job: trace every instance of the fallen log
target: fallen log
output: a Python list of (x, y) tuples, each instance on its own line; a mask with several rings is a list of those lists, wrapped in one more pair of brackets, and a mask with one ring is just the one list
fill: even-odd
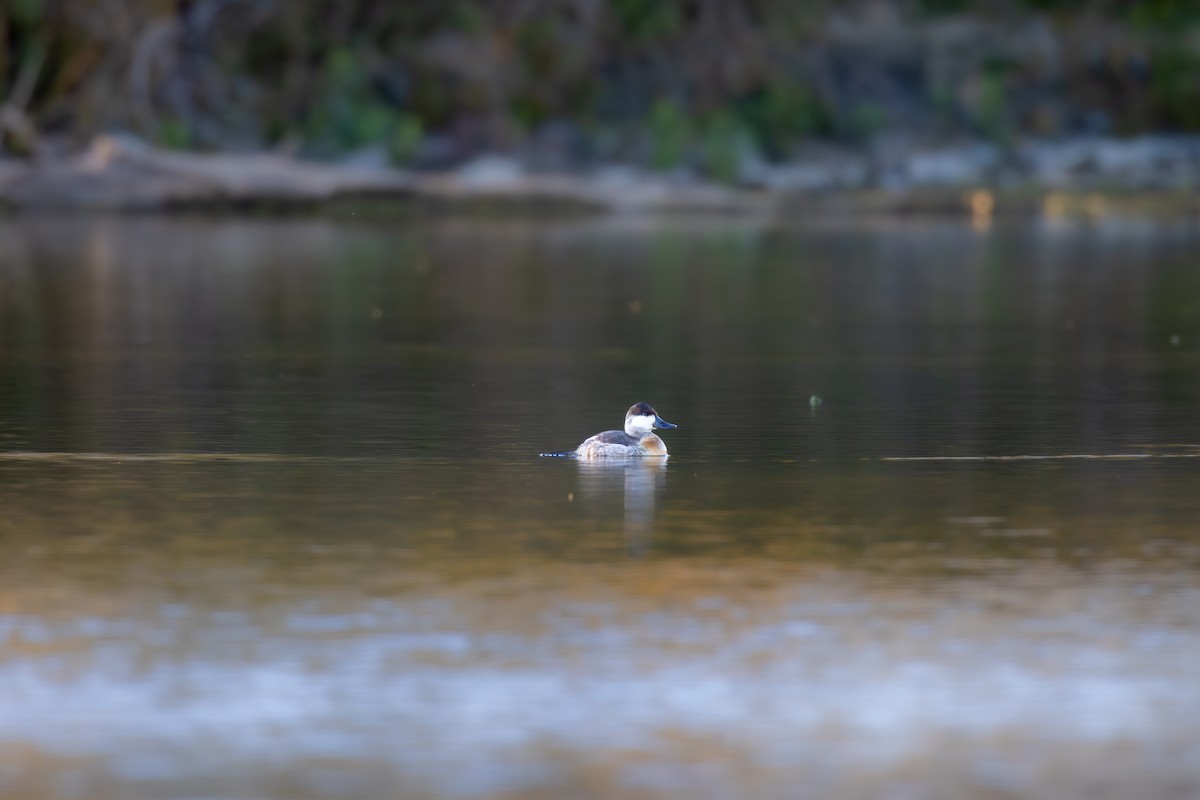
[(401, 174), (376, 172), (305, 162), (270, 154), (238, 155), (202, 155), (167, 151), (112, 136), (100, 136), (83, 155), (63, 160), (31, 162), (21, 169), (0, 173), (0, 195), (9, 207), (18, 210), (159, 210), (234, 207), (251, 204), (315, 205), (345, 192), (410, 195), (412, 183)]
[(406, 205), (444, 210), (483, 208), (494, 211), (508, 208), (595, 212), (671, 212), (678, 211), (751, 212), (768, 210), (774, 202), (772, 196), (695, 182), (683, 184), (640, 173), (616, 170), (597, 176), (530, 174), (518, 168), (468, 168), (445, 174), (412, 173), (399, 170), (309, 162), (275, 154), (196, 154), (164, 150), (119, 136), (101, 136), (81, 155), (67, 159), (4, 163), (0, 171), (0, 203), (17, 212), (76, 210), (142, 211), (264, 209), (318, 209), (345, 202), (397, 201)]

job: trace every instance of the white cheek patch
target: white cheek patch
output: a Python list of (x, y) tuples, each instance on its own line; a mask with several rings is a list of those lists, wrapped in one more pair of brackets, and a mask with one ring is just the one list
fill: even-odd
[(653, 430), (653, 424), (656, 418), (652, 415), (637, 415), (628, 418), (627, 427), (631, 430), (643, 432), (649, 432)]

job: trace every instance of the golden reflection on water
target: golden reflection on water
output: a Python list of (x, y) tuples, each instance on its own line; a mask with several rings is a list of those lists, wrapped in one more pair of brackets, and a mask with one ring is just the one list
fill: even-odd
[[(0, 521), (6, 559), (0, 596), (0, 675), (9, 697), (0, 710), (0, 772), (15, 797), (102, 797), (211, 796), (790, 797), (798, 782), (827, 796), (870, 797), (898, 783), (919, 781), (929, 796), (964, 796), (1001, 786), (1018, 796), (1117, 796), (1169, 797), (1194, 782), (1200, 673), (1195, 656), (1200, 618), (1200, 539), (1179, 520), (1195, 506), (1129, 509), (1130, 502), (1168, 498), (1190, 474), (1138, 463), (1140, 490), (1117, 488), (1089, 515), (1063, 494), (1027, 491), (1050, 480), (1065, 488), (1084, 476), (1037, 467), (979, 467), (967, 477), (905, 465), (813, 472), (782, 464), (738, 472), (679, 461), (593, 465), (532, 459), (522, 463), (444, 467), (318, 463), (163, 462), (32, 464), (2, 468), (9, 492)], [(803, 480), (812, 490), (763, 508), (755, 492)], [(503, 497), (481, 489), (499, 469), (524, 489)], [(710, 496), (719, 484), (740, 500)]]

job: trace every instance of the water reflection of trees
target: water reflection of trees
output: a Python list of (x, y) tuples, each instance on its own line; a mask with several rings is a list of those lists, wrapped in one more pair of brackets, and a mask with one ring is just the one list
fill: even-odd
[[(928, 224), (800, 231), (742, 225), (664, 227), (447, 223), (402, 227), (296, 222), (225, 223), (149, 220), (115, 222), (30, 220), (0, 231), (6, 255), (0, 267), (0, 371), (10, 412), (0, 425), (25, 445), (83, 448), (223, 448), (333, 452), (379, 448), (434, 454), (467, 443), (476, 452), (524, 453), (615, 425), (621, 406), (643, 397), (702, 427), (704, 435), (677, 435), (672, 451), (712, 456), (835, 457), (841, 454), (1067, 450), (1136, 441), (1177, 442), (1199, 397), (1192, 345), (1200, 338), (1199, 287), (1187, 234), (1141, 230), (1000, 230), (981, 236), (959, 226)], [(828, 398), (816, 426), (806, 400), (813, 392)]]

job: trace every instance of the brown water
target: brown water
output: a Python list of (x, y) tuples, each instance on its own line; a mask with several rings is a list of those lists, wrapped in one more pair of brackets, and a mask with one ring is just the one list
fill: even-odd
[[(1193, 798), (1200, 795), (1200, 239), (1194, 230), (1130, 224), (980, 230), (930, 222), (780, 229), (732, 222), (363, 224), (74, 219), (12, 221), (0, 228), (0, 796), (19, 798), (739, 798)], [(618, 424), (626, 406), (644, 398), (680, 428), (666, 433), (670, 462), (596, 465), (536, 457)]]

